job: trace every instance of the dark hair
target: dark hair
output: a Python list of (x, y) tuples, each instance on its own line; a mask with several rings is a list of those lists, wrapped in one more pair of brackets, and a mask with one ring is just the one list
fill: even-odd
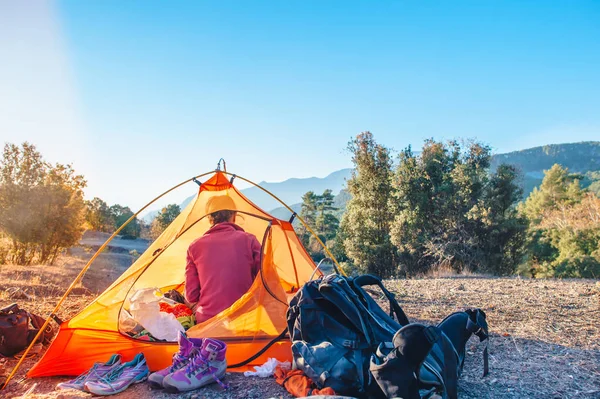
[(235, 212), (230, 210), (220, 210), (222, 211), (217, 211), (212, 213), (208, 216), (210, 221), (213, 225), (220, 223), (227, 222), (234, 216)]

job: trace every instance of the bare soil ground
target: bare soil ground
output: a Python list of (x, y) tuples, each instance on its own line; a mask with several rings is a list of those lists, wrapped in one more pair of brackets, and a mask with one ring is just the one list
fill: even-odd
[[(148, 240), (139, 238), (135, 239), (124, 239), (120, 236), (116, 236), (108, 245), (110, 250), (113, 252), (127, 252), (134, 250), (141, 254), (147, 249), (150, 243)], [(87, 230), (80, 241), (80, 245), (83, 246), (90, 247), (96, 250), (109, 238), (111, 234)]]
[[(490, 343), (490, 375), (482, 379), (482, 347), (474, 337), (468, 344), (468, 353), (464, 371), (459, 383), (459, 398), (600, 398), (600, 282), (587, 280), (534, 280), (515, 278), (452, 277), (424, 279), (387, 281), (386, 286), (396, 294), (398, 300), (411, 320), (435, 324), (452, 312), (471, 307), (481, 307), (487, 314), (492, 335)], [(54, 266), (0, 266), (0, 307), (13, 302), (6, 293), (6, 288), (19, 287), (36, 299), (18, 301), (24, 308), (46, 316), (91, 254), (82, 249), (72, 249), (72, 256), (63, 258)], [(288, 394), (271, 379), (248, 378), (231, 372), (226, 378), (232, 388), (226, 392), (215, 384), (202, 390), (180, 395), (173, 395), (158, 391), (151, 391), (146, 384), (139, 384), (114, 397), (126, 399), (151, 397), (159, 399), (204, 398), (290, 398)], [(133, 260), (129, 255), (121, 253), (104, 253), (98, 260), (58, 314), (65, 320), (77, 313), (96, 295), (109, 285)], [(24, 379), (24, 374), (36, 362), (36, 357), (26, 362), (6, 390), (0, 392), (0, 397), (47, 398), (89, 398), (90, 394), (74, 391), (55, 391), (55, 385), (67, 378)], [(17, 361), (6, 359), (0, 365), (0, 375), (7, 375)]]

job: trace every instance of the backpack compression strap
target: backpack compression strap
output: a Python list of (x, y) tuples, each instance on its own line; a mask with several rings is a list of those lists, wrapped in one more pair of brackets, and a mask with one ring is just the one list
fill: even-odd
[(484, 364), (483, 377), (487, 376), (489, 372), (489, 357), (488, 350), (489, 338), (488, 325), (486, 320), (486, 316), (484, 311), (480, 309), (469, 309), (465, 311), (469, 316), (467, 323), (466, 329), (470, 332), (479, 337), (480, 342), (486, 341), (485, 346), (483, 352), (483, 360)]

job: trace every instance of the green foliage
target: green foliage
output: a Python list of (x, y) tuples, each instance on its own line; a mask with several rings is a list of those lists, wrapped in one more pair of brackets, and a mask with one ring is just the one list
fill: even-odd
[[(135, 213), (128, 207), (115, 204), (109, 208), (110, 218), (114, 221), (114, 225), (118, 228), (128, 221)], [(140, 237), (141, 231), (141, 222), (136, 218), (128, 223), (126, 227), (119, 233), (125, 238), (135, 238)]]
[(580, 201), (583, 194), (579, 184), (579, 175), (568, 174), (568, 170), (555, 163), (549, 170), (545, 171), (545, 176), (540, 187), (535, 188), (519, 209), (532, 223), (536, 224), (540, 222), (543, 214), (549, 210), (555, 209), (560, 205), (572, 204)]
[(390, 239), (390, 232), (393, 213), (390, 203), (393, 191), (391, 182), (392, 176), (392, 161), (389, 149), (377, 143), (370, 132), (364, 132), (348, 143), (348, 148), (352, 155), (354, 170), (352, 176), (348, 182), (348, 191), (352, 197), (347, 204), (347, 208), (342, 218), (340, 229), (343, 236), (343, 246), (348, 258), (353, 264), (349, 269), (355, 269), (362, 273), (372, 273), (385, 278), (396, 274), (397, 266), (397, 260), (396, 251)]
[(540, 189), (533, 191), (519, 210), (531, 220), (531, 228), (529, 232), (529, 253), (525, 269), (534, 277), (575, 277), (596, 278), (600, 277), (600, 199), (593, 193), (581, 189), (579, 183), (580, 176), (569, 174), (567, 169), (555, 164), (551, 169), (547, 170)]
[(589, 171), (585, 174), (584, 179), (582, 182), (582, 187), (586, 188), (590, 192), (594, 193), (595, 195), (600, 197), (600, 171)]
[(153, 220), (151, 228), (151, 238), (156, 239), (179, 215), (181, 211), (179, 205), (173, 204), (169, 204), (161, 210), (157, 217)]
[(96, 196), (93, 200), (85, 202), (86, 208), (86, 221), (92, 230), (104, 232), (113, 232), (116, 228), (114, 219), (109, 207), (106, 202), (97, 197)]
[(391, 235), (392, 242), (398, 248), (402, 274), (426, 273), (438, 266), (449, 266), (456, 271), (466, 270), (491, 272), (497, 274), (509, 274), (514, 271), (522, 255), (526, 225), (524, 218), (517, 216), (514, 206), (522, 194), (517, 183), (518, 173), (514, 167), (502, 164), (491, 177), (488, 173), (491, 156), (489, 147), (473, 142), (464, 147), (455, 140), (446, 144), (427, 139), (420, 155), (415, 155), (409, 147), (401, 153), (393, 182), (394, 193), (392, 203), (395, 215)]
[[(586, 188), (599, 180), (591, 178), (587, 175), (600, 172), (600, 142), (595, 142), (586, 142), (550, 145), (502, 154), (498, 154), (493, 156), (491, 170), (495, 171), (498, 165), (503, 163), (513, 165), (519, 169), (523, 174), (522, 186), (524, 191), (524, 200), (537, 187), (539, 188), (543, 178), (543, 171), (549, 169), (555, 164), (559, 164), (566, 168), (585, 174), (585, 179), (581, 181), (581, 187)], [(596, 183), (590, 190), (600, 196), (600, 183)]]
[[(332, 244), (332, 241), (336, 236), (339, 224), (339, 220), (333, 213), (338, 209), (333, 206), (334, 198), (331, 190), (327, 189), (320, 196), (311, 191), (303, 195), (300, 215), (307, 224), (318, 236), (322, 242)], [(307, 249), (312, 258), (318, 261), (326, 256), (323, 247), (303, 224), (298, 227), (299, 236), (303, 244)]]
[(597, 141), (593, 142), (585, 142), (562, 144), (546, 145), (508, 153), (495, 155), (492, 164), (492, 171), (500, 164), (509, 164), (517, 166), (523, 173), (543, 171), (549, 169), (555, 164), (559, 164), (576, 171), (589, 171), (600, 170), (600, 142)]
[(24, 265), (31, 264), (36, 258), (38, 262), (52, 264), (63, 249), (72, 246), (80, 239), (83, 232), (84, 207), (83, 190), (86, 184), (83, 176), (76, 175), (71, 166), (58, 164), (52, 165), (44, 161), (41, 155), (34, 146), (24, 142), (21, 146), (10, 144), (5, 145), (0, 166), (0, 229), (11, 242), (8, 261)]
[[(88, 228), (93, 230), (112, 233), (130, 218), (134, 213), (129, 207), (125, 207), (118, 204), (113, 205), (109, 207), (108, 204), (96, 196), (93, 200), (85, 202), (86, 209), (85, 218)], [(119, 233), (125, 238), (138, 238), (141, 234), (143, 226), (139, 219), (135, 218)]]

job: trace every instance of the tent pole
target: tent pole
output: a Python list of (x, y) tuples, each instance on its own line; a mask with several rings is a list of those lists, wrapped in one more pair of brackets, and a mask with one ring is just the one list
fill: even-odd
[(194, 177), (184, 181), (174, 186), (161, 194), (142, 207), (115, 231), (96, 252), (87, 263), (68, 288), (49, 316), (48, 316), (36, 335), (27, 348), (24, 353), (7, 378), (0, 390), (4, 390), (14, 376), (26, 358), (31, 349), (42, 334), (52, 319), (52, 315), (55, 315), (68, 296), (76, 285), (82, 278), (93, 262), (116, 235), (122, 230), (144, 210), (156, 201), (172, 191), (198, 178), (214, 173), (215, 172), (211, 171)]
[[(114, 232), (96, 252), (87, 263), (68, 288), (60, 300), (46, 320), (9, 375), (0, 390), (4, 390), (14, 376), (26, 358), (31, 349), (49, 324), (52, 317), (60, 308), (77, 283), (81, 280), (93, 262), (116, 235), (122, 230), (144, 210), (156, 201), (172, 191), (198, 178), (214, 173), (215, 171), (211, 171), (196, 176), (186, 180), (174, 186), (161, 194), (142, 207)], [(318, 241), (328, 255), (343, 273), (341, 267), (333, 255), (323, 242), (318, 236), (299, 215), (296, 216), (303, 225)], [(287, 209), (291, 212), (295, 213), (287, 204), (269, 191), (252, 181), (238, 175), (236, 177), (260, 189), (283, 205)], [(226, 171), (216, 171), (222, 173), (233, 176), (233, 174)]]
[[(299, 215), (295, 215), (298, 219), (311, 234), (316, 238), (327, 254), (339, 269), (344, 276), (345, 274), (335, 257), (333, 255), (323, 242), (313, 230), (307, 224)], [(245, 178), (238, 175), (234, 175), (238, 178), (260, 189), (282, 204), (284, 207), (294, 214), (296, 213), (284, 202), (276, 196), (266, 189), (255, 183)], [(233, 176), (233, 174), (225, 171), (221, 171), (221, 173), (227, 174)]]

